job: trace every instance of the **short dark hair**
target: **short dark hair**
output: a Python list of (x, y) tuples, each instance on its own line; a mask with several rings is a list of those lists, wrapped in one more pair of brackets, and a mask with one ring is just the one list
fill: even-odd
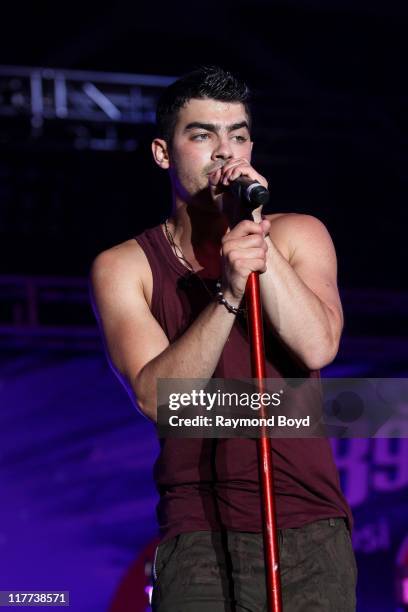
[(218, 66), (202, 66), (180, 78), (165, 89), (158, 102), (156, 117), (157, 135), (171, 144), (179, 110), (191, 99), (213, 99), (225, 102), (243, 103), (248, 119), (248, 123), (251, 124), (251, 114), (249, 106), (250, 91), (245, 83), (236, 76)]

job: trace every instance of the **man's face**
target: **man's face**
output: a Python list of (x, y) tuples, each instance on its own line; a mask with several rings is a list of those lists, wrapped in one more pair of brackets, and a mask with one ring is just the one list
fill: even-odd
[(175, 127), (173, 140), (169, 152), (169, 168), (174, 186), (177, 194), (183, 201), (189, 201), (200, 194), (211, 193), (214, 199), (222, 190), (217, 186), (210, 186), (210, 192), (207, 191), (209, 184), (209, 174), (232, 159), (243, 158), (250, 162), (252, 146), (249, 132), (248, 119), (244, 106), (240, 103), (230, 103), (209, 99), (191, 99), (179, 112)]

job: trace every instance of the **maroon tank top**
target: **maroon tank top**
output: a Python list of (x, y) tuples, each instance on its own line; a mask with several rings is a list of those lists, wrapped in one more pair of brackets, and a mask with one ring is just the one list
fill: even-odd
[[(256, 440), (243, 438), (215, 439), (161, 438), (160, 451), (154, 467), (154, 476), (160, 497), (157, 514), (161, 538), (165, 540), (183, 532), (226, 529), (239, 531), (262, 532), (262, 523)], [(346, 517), (351, 530), (351, 512), (340, 488), (338, 475), (329, 441), (323, 438), (272, 439), (278, 528), (299, 527), (319, 519), (342, 516)], [(142, 232), (135, 238), (143, 250), (151, 267), (153, 282), (151, 311), (171, 343), (185, 331), (211, 299), (200, 279), (190, 273), (173, 252), (160, 226)], [(251, 378), (250, 353), (246, 330), (236, 320), (213, 376), (219, 378)], [(279, 341), (271, 334), (265, 334), (267, 378), (320, 376), (318, 372), (307, 373), (299, 368)], [(206, 280), (207, 286), (211, 288), (215, 281)]]

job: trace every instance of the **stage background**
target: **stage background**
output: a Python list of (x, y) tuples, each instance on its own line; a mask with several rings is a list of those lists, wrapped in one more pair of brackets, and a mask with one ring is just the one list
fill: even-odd
[[(329, 376), (405, 377), (407, 373), (407, 138), (408, 87), (406, 73), (408, 9), (405, 2), (295, 0), (209, 3), (195, 8), (183, 0), (177, 3), (109, 4), (94, 9), (83, 4), (4, 7), (0, 45), (0, 371), (0, 476), (4, 501), (0, 507), (0, 589), (69, 589), (74, 612), (125, 610), (124, 598), (143, 611), (145, 576), (156, 532), (154, 510), (156, 498), (150, 471), (158, 449), (151, 424), (138, 415), (106, 364), (89, 303), (86, 279), (95, 254), (161, 221), (169, 212), (168, 178), (152, 165), (149, 142), (154, 134), (151, 109), (161, 85), (129, 84), (135, 74), (172, 78), (202, 63), (219, 63), (239, 72), (253, 88), (255, 166), (269, 178), (272, 197), (268, 210), (312, 213), (326, 223), (334, 239), (339, 259), (339, 281), (345, 312), (345, 330), (338, 358), (323, 374)], [(359, 566), (359, 612), (396, 611), (397, 556), (408, 564), (407, 524), (408, 450), (406, 440), (353, 440), (333, 443), (343, 485), (355, 516), (354, 542)], [(69, 82), (66, 113), (45, 112), (55, 104), (55, 82)], [(125, 122), (105, 101), (137, 109)], [(118, 86), (111, 75), (125, 75)]]

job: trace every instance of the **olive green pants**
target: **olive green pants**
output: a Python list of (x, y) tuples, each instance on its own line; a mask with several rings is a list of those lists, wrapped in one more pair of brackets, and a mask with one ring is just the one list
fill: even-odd
[[(236, 611), (259, 612), (267, 611), (263, 543), (262, 534), (245, 532), (209, 532), (202, 531), (182, 534), (159, 545), (156, 551), (153, 573), (154, 584), (152, 602), (153, 612), (231, 612)], [(319, 520), (300, 528), (278, 530), (283, 606), (283, 612), (354, 612), (356, 604), (355, 597), (357, 570), (350, 537), (344, 519), (340, 518)]]

